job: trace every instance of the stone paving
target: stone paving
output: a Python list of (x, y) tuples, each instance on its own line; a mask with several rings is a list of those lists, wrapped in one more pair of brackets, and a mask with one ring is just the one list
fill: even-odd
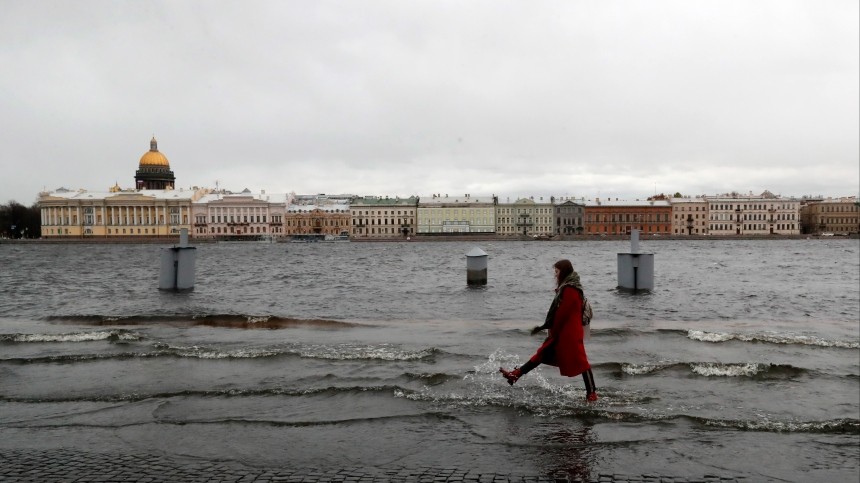
[(408, 468), (352, 468), (330, 469), (263, 468), (246, 466), (240, 463), (170, 458), (162, 455), (94, 453), (64, 449), (60, 450), (0, 450), (0, 482), (96, 482), (100, 483), (123, 482), (153, 483), (158, 482), (276, 483), (281, 482), (407, 482), (428, 483), (451, 482), (475, 483), (526, 482), (530, 483), (583, 481), (598, 483), (621, 482), (652, 483), (722, 483), (747, 481), (742, 477), (711, 475), (703, 475), (699, 478), (677, 477), (647, 474), (642, 475), (601, 473), (583, 479), (567, 475), (530, 475), (494, 474), (459, 468), (430, 467)]

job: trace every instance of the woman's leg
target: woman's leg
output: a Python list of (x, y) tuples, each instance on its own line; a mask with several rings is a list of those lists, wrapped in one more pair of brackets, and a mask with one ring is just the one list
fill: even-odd
[(500, 371), (507, 380), (510, 385), (512, 385), (521, 377), (532, 370), (540, 364), (540, 362), (534, 362), (530, 360), (524, 364), (520, 367), (516, 368), (511, 371), (507, 371), (503, 368), (500, 368)]
[(593, 370), (589, 369), (583, 373), (583, 378), (587, 395), (586, 396), (587, 401), (596, 401), (597, 397), (596, 390), (597, 390), (592, 371)]

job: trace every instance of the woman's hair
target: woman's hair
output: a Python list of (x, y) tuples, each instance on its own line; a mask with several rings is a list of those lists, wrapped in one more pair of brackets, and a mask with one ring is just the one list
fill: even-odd
[(563, 259), (556, 262), (552, 267), (559, 269), (559, 273), (556, 281), (557, 287), (574, 271), (572, 265), (570, 261), (566, 259)]

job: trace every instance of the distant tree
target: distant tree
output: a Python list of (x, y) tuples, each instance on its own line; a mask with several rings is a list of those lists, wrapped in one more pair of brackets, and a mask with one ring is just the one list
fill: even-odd
[(28, 208), (21, 204), (11, 200), (8, 204), (0, 205), (0, 237), (17, 239), (20, 238), (39, 238), (41, 234), (41, 218), (40, 209), (35, 204)]
[(683, 198), (683, 196), (680, 192), (676, 192), (673, 196), (673, 198)]

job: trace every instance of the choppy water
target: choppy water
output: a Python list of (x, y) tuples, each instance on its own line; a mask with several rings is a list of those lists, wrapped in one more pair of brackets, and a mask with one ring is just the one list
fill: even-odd
[[(856, 240), (753, 240), (675, 241), (642, 242), (642, 249), (655, 254), (655, 291), (635, 296), (616, 290), (616, 253), (629, 250), (628, 242), (228, 244), (198, 245), (196, 288), (191, 294), (164, 293), (156, 289), (161, 248), (147, 245), (0, 245), (0, 447), (114, 449), (303, 467), (338, 466), (460, 466), (502, 472), (596, 478), (598, 473), (650, 473), (693, 477), (711, 474), (742, 476), (754, 481), (858, 481), (860, 460), (860, 243)], [(541, 342), (527, 331), (542, 320), (552, 296), (552, 262), (569, 257), (580, 274), (596, 314), (587, 348), (602, 399), (596, 404), (585, 403), (581, 378), (562, 378), (554, 368), (541, 367), (510, 388), (496, 370), (523, 362)], [(466, 287), (464, 254), (475, 245), (489, 253), (489, 284), (480, 289)]]

